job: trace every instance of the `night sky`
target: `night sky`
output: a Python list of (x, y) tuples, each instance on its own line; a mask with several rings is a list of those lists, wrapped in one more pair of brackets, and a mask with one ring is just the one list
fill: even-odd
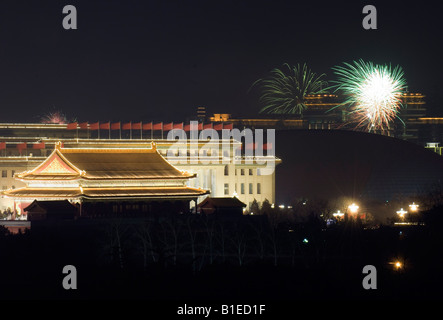
[[(430, 113), (443, 115), (443, 110), (439, 111), (443, 97), (440, 89), (443, 52), (441, 14), (437, 6), (421, 1), (410, 4), (405, 2), (365, 1), (208, 1), (47, 1), (2, 1), (0, 5), (0, 90), (1, 122), (37, 122), (41, 116), (49, 111), (60, 110), (70, 119), (85, 121), (151, 120), (184, 121), (195, 115), (197, 106), (206, 106), (209, 113), (230, 113), (239, 117), (256, 116), (259, 108), (253, 95), (247, 93), (250, 85), (272, 69), (285, 63), (294, 64), (306, 62), (314, 72), (327, 74), (327, 80), (335, 79), (330, 69), (335, 65), (361, 58), (379, 63), (389, 63), (402, 66), (411, 92), (425, 93)], [(362, 8), (367, 4), (375, 5), (378, 13), (378, 30), (364, 30), (362, 26)], [(62, 28), (63, 8), (67, 4), (75, 5), (78, 15), (78, 30), (66, 30)]]

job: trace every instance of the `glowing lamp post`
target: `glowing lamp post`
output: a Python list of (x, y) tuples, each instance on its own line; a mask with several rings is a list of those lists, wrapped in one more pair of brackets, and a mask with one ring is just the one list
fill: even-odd
[(418, 210), (419, 205), (418, 205), (413, 202), (413, 203), (409, 205), (410, 211), (415, 212), (419, 211)]
[(357, 212), (359, 208), (359, 206), (354, 203), (352, 203), (352, 204), (348, 206), (348, 208), (352, 214), (358, 213)]
[(402, 208), (400, 210), (396, 212), (400, 217), (400, 218), (404, 218), (404, 215), (408, 212), (406, 211)]
[(344, 213), (340, 212), (340, 210), (339, 210), (335, 213), (333, 213), (333, 216), (339, 220), (344, 216)]
[(395, 270), (400, 271), (403, 267), (403, 263), (401, 261), (397, 260), (395, 261), (389, 262), (389, 264), (393, 265), (394, 269)]

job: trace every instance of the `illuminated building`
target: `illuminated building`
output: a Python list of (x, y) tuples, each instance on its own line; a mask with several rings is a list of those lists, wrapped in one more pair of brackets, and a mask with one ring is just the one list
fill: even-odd
[[(188, 140), (182, 143), (172, 140), (167, 140), (163, 132), (154, 129), (157, 124), (147, 123), (154, 130), (150, 130), (146, 124), (132, 123), (131, 130), (124, 130), (124, 123), (117, 130), (112, 125), (105, 129), (91, 130), (92, 124), (87, 124), (87, 129), (82, 129), (78, 123), (73, 129), (69, 129), (70, 124), (17, 124), (5, 123), (0, 125), (0, 182), (2, 191), (20, 188), (26, 186), (25, 182), (15, 179), (13, 175), (35, 168), (50, 155), (58, 141), (63, 141), (63, 148), (112, 148), (135, 149), (145, 148), (154, 142), (158, 153), (179, 170), (183, 170), (196, 175), (186, 181), (186, 185), (192, 188), (208, 190), (211, 197), (224, 197), (236, 195), (243, 202), (249, 206), (255, 200), (261, 204), (266, 198), (270, 203), (275, 202), (275, 173), (264, 175), (262, 170), (265, 166), (261, 160), (271, 158), (277, 165), (281, 161), (274, 156), (254, 156), (252, 162), (244, 161), (244, 156), (233, 151), (241, 148), (242, 143), (232, 139), (226, 141), (230, 146), (231, 152), (226, 155), (220, 147), (220, 143), (214, 142), (212, 146), (209, 140)], [(0, 200), (0, 210), (13, 209), (19, 209), (12, 199), (3, 196)], [(197, 147), (196, 153), (205, 153), (205, 161), (193, 162), (189, 160), (193, 155), (189, 146), (194, 143)], [(167, 153), (175, 146), (182, 147), (186, 150), (184, 154), (179, 153), (171, 155)], [(162, 124), (161, 128), (165, 130), (172, 124)], [(206, 195), (198, 196), (198, 202), (203, 201)]]
[(208, 197), (198, 205), (198, 211), (205, 214), (211, 214), (229, 216), (241, 216), (243, 213), (243, 209), (247, 206), (243, 202), (239, 201), (237, 197), (214, 198)]
[(338, 128), (340, 124), (346, 121), (345, 116), (341, 107), (337, 107), (340, 103), (337, 95), (333, 94), (319, 94), (315, 95), (306, 95), (306, 109), (303, 114), (303, 118), (307, 120), (308, 124), (308, 129), (334, 129)]
[(210, 193), (206, 190), (187, 186), (185, 182), (197, 175), (179, 170), (170, 164), (158, 153), (154, 144), (149, 148), (62, 148), (61, 143), (57, 143), (55, 149), (46, 159), (33, 169), (16, 174), (16, 178), (24, 183), (25, 187), (3, 191), (4, 195), (18, 203), (19, 215), (24, 213), (22, 210), (35, 200), (49, 201), (54, 200), (68, 200), (72, 203), (79, 203), (79, 216), (94, 217), (112, 214), (121, 214), (161, 212), (189, 212), (189, 202), (193, 200), (196, 205), (198, 197)]
[(306, 95), (306, 109), (301, 116), (288, 114), (280, 115), (272, 115), (268, 114), (255, 118), (232, 118), (230, 114), (215, 114), (211, 117), (209, 117), (209, 121), (214, 122), (228, 122), (233, 124), (239, 128), (272, 128), (278, 130), (305, 129), (334, 129), (343, 123), (345, 116), (341, 108), (335, 108), (340, 103), (336, 94), (318, 94), (316, 95)]
[[(236, 127), (259, 128), (265, 129), (270, 128), (277, 130), (293, 130), (297, 129), (320, 130), (331, 130), (335, 129), (348, 130), (354, 130), (353, 124), (347, 123), (349, 121), (345, 107), (340, 106), (344, 98), (334, 94), (318, 94), (316, 95), (306, 95), (306, 108), (301, 115), (283, 114), (285, 115), (264, 114), (260, 117), (252, 118), (233, 118), (231, 114), (214, 114), (209, 120), (215, 122), (226, 122), (233, 123)], [(429, 142), (436, 142), (443, 143), (443, 117), (428, 117), (425, 99), (425, 95), (418, 93), (408, 93), (403, 94), (401, 99), (402, 105), (398, 114), (399, 118), (394, 121), (388, 130), (381, 132), (375, 132), (415, 143), (424, 146)]]
[(426, 116), (426, 110), (424, 98), (425, 96), (420, 93), (404, 93), (402, 96), (402, 108), (400, 109), (399, 116), (403, 122), (396, 120), (396, 129), (395, 136), (404, 140), (416, 143), (421, 143), (421, 128), (425, 123), (420, 120)]
[(204, 121), (204, 120), (206, 117), (206, 107), (202, 106), (198, 106), (200, 107), (197, 107), (197, 117), (200, 122)]

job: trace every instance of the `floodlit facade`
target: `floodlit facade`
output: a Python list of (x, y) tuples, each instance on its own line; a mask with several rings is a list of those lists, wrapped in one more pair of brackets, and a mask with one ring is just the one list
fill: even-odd
[(197, 202), (198, 197), (208, 194), (207, 190), (187, 186), (185, 182), (197, 175), (177, 169), (169, 163), (157, 152), (155, 144), (151, 142), (151, 148), (62, 148), (61, 143), (57, 143), (54, 150), (46, 159), (33, 169), (15, 174), (16, 179), (25, 183), (24, 187), (4, 191), (3, 195), (14, 200), (19, 205), (15, 207), (18, 215), (24, 214), (25, 208), (35, 200), (45, 201), (66, 200), (79, 205), (78, 216), (94, 217), (115, 214), (169, 212), (188, 212), (190, 201)]
[[(165, 133), (137, 130), (132, 132), (104, 130), (100, 132), (79, 129), (69, 130), (67, 124), (0, 124), (0, 170), (1, 174), (0, 183), (3, 194), (0, 199), (0, 210), (4, 211), (8, 208), (23, 215), (22, 207), (14, 197), (12, 190), (20, 189), (27, 186), (26, 181), (20, 179), (21, 173), (34, 169), (50, 156), (58, 142), (62, 142), (62, 149), (78, 148), (105, 149), (121, 149), (134, 150), (148, 148), (153, 142), (158, 152), (166, 161), (179, 170), (185, 171), (192, 175), (184, 182), (187, 187), (209, 191), (197, 197), (197, 203), (203, 201), (208, 195), (212, 197), (229, 197), (236, 196), (249, 207), (255, 198), (260, 205), (266, 198), (270, 203), (275, 203), (275, 167), (282, 161), (266, 151), (261, 155), (252, 153), (252, 156), (245, 156), (243, 143), (233, 139), (216, 140), (204, 139), (168, 140)], [(28, 197), (26, 201), (31, 202), (32, 197)]]

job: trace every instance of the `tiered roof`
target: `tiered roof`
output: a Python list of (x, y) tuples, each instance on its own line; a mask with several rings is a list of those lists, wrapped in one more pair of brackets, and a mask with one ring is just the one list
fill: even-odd
[(121, 179), (187, 179), (195, 177), (197, 175), (179, 170), (166, 161), (156, 150), (155, 144), (150, 148), (63, 148), (58, 143), (55, 149), (49, 157), (41, 164), (34, 169), (17, 174), (17, 178), (24, 181), (29, 180), (71, 180), (75, 179), (98, 180)]
[(62, 148), (60, 142), (49, 157), (34, 169), (16, 174), (16, 178), (28, 184), (26, 187), (2, 192), (7, 196), (16, 198), (43, 199), (85, 198), (90, 199), (121, 198), (194, 198), (209, 192), (202, 189), (187, 187), (185, 181), (197, 175), (179, 170), (169, 163), (157, 152), (155, 144), (151, 143), (151, 148), (124, 148), (120, 149), (112, 148)]

